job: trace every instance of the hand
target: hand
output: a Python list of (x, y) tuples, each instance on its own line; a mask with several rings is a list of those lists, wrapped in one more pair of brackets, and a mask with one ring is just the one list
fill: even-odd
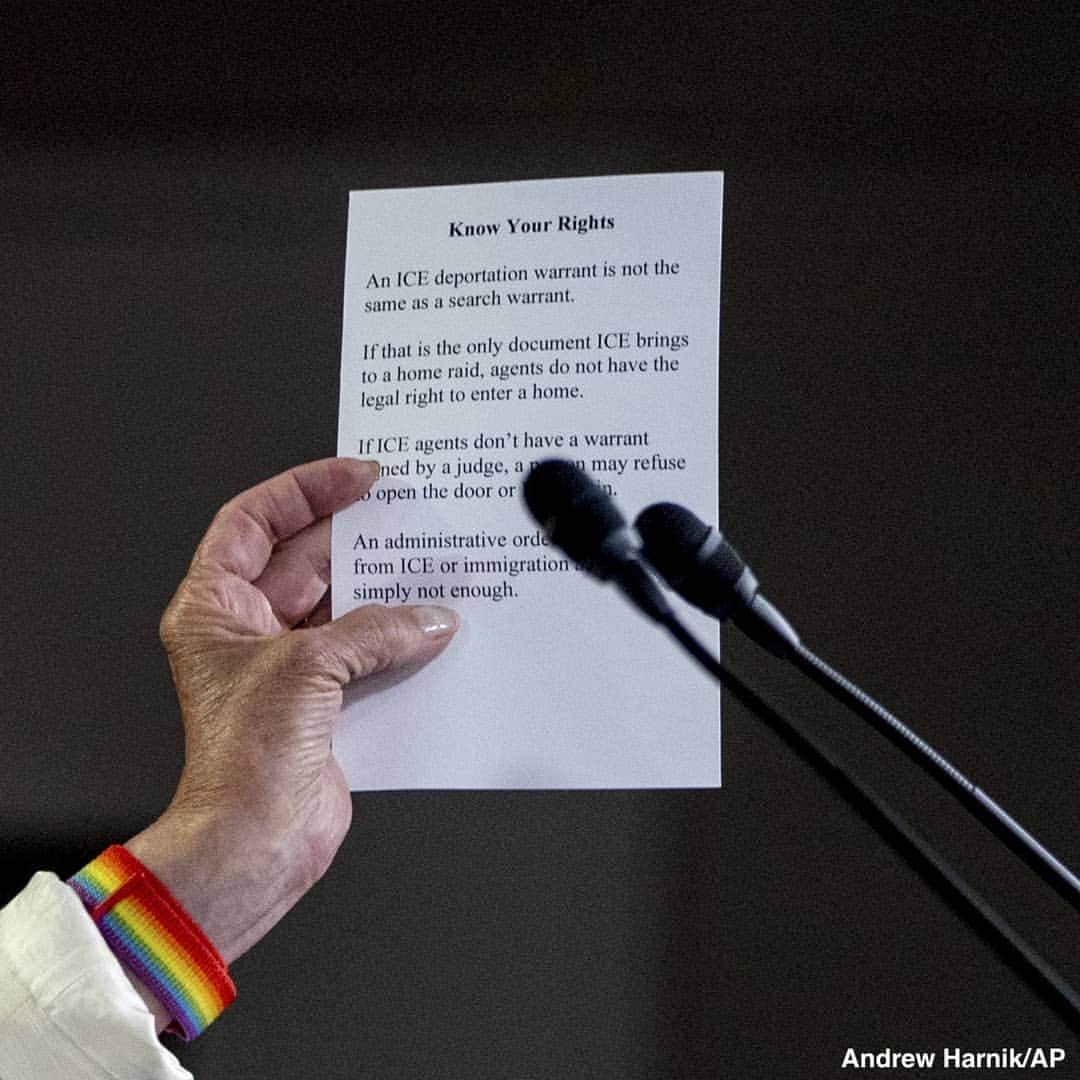
[(188, 572), (161, 620), (161, 637), (168, 653), (185, 725), (185, 764), (177, 790), (167, 812), (125, 846), (165, 882), (229, 963), (261, 938), (326, 871), (349, 826), (352, 805), (347, 783), (331, 751), (331, 737), (346, 683), (386, 668), (425, 664), (443, 650), (458, 625), (454, 612), (438, 607), (362, 607), (330, 622), (328, 600), (330, 515), (365, 494), (379, 474), (376, 463), (329, 458), (292, 469), (239, 495), (219, 511), (196, 552)]

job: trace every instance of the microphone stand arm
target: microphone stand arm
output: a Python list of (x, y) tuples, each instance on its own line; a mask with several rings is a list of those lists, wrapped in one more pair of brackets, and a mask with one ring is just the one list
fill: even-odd
[(852, 682), (797, 641), (789, 646), (789, 658), (793, 665), (838, 701), (869, 722), (930, 776), (939, 782), (1031, 869), (1075, 909), (1080, 912), (1080, 879), (1013, 818), (1009, 813), (915, 732)]
[(707, 650), (669, 609), (662, 618), (652, 615), (702, 667), (757, 716), (863, 818), (1006, 963), (1073, 1031), (1080, 1031), (1080, 996), (1065, 980), (983, 897), (974, 891), (940, 853), (896, 811), (858, 779), (812, 737), (786, 719)]

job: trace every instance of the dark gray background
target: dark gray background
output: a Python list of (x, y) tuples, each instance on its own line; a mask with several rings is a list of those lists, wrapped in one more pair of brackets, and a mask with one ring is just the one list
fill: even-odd
[[(726, 527), (807, 641), (908, 720), (1074, 867), (1079, 866), (1077, 762), (1078, 322), (1076, 19), (1070, 4), (1007, 21), (960, 3), (945, 16), (744, 13), (721, 5), (499, 8), (437, 4), (316, 7), (281, 16), (272, 5), (235, 5), (228, 23), (194, 5), (133, 17), (123, 5), (7, 4), (0, 212), (4, 390), (3, 730), (0, 781), (6, 896), (37, 866), (69, 874), (105, 843), (130, 835), (164, 807), (180, 767), (179, 722), (155, 624), (213, 510), (233, 493), (294, 463), (334, 452), (346, 201), (348, 189), (682, 169), (726, 169), (721, 356), (721, 496)], [(354, 827), (328, 877), (235, 969), (239, 1003), (181, 1058), (201, 1077), (834, 1077), (845, 1050), (1065, 1046), (1080, 1069), (1080, 1042), (979, 938), (743, 708), (726, 705), (724, 790), (682, 793), (457, 793), (356, 795)], [(724, 643), (732, 666), (823, 737), (915, 821), (1065, 974), (1080, 985), (1078, 918), (877, 737), (730, 633)]]

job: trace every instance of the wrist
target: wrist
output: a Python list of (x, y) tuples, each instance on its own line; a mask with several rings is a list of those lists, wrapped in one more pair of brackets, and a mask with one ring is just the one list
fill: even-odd
[(200, 1034), (235, 999), (236, 991), (222, 956), (184, 907), (152, 870), (123, 846), (113, 844), (69, 879), (68, 883), (80, 898), (98, 930), (155, 1016), (159, 1032), (165, 1026), (189, 1040)]
[(123, 845), (162, 881), (229, 964), (253, 946), (293, 906), (311, 884), (294, 870), (289, 843), (236, 817), (170, 808), (152, 824)]

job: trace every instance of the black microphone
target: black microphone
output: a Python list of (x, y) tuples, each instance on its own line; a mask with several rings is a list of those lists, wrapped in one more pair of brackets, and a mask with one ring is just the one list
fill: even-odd
[(732, 544), (718, 531), (710, 527), (689, 510), (672, 503), (657, 503), (643, 510), (636, 519), (635, 526), (641, 538), (646, 559), (669, 585), (688, 602), (723, 621), (730, 618), (749, 636), (778, 656), (786, 658), (799, 643), (798, 635), (784, 617), (760, 592), (757, 578)]
[(699, 608), (723, 620), (729, 617), (749, 636), (776, 655), (787, 660), (842, 703), (867, 720), (955, 796), (1048, 884), (1080, 911), (1080, 879), (1013, 818), (1009, 813), (928, 743), (873, 698), (805, 646), (781, 614), (759, 591), (757, 579), (733, 546), (720, 534), (683, 507), (663, 502), (644, 509), (635, 521), (646, 559), (677, 593)]
[[(976, 895), (935, 850), (807, 734), (794, 728), (727, 669), (682, 623), (663, 597), (642, 557), (638, 540), (606, 491), (577, 466), (567, 461), (549, 460), (534, 466), (522, 487), (528, 509), (551, 541), (596, 578), (613, 581), (642, 612), (663, 625), (692, 657), (768, 723), (806, 761), (822, 775), (946, 896), (963, 901), (962, 911), (972, 924), (993, 931), (1023, 975), (1073, 1024), (1080, 1011), (1080, 996), (984, 901)], [(688, 511), (673, 504), (657, 504), (642, 512), (635, 523), (649, 562), (681, 595), (708, 613), (736, 621), (751, 637), (794, 664), (876, 726), (951, 791), (1049, 883), (1078, 907), (1080, 881), (990, 798), (892, 714), (806, 649), (784, 618), (759, 592), (757, 580), (732, 545)]]
[(640, 557), (640, 546), (637, 538), (607, 492), (581, 469), (569, 461), (550, 459), (535, 465), (523, 482), (523, 496), (530, 513), (550, 540), (586, 571), (601, 580), (614, 582), (641, 611), (656, 621), (666, 624), (672, 615), (671, 608)]

